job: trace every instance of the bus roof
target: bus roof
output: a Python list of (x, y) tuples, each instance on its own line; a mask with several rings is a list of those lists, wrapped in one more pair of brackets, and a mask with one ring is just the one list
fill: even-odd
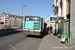
[(27, 17), (36, 17), (41, 18), (43, 17), (37, 16), (24, 16)]

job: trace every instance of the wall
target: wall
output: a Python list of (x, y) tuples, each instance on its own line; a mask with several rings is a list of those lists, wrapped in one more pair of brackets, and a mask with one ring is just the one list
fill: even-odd
[(55, 21), (50, 21), (50, 26), (54, 27), (53, 28), (52, 30), (54, 34), (55, 32)]
[(66, 15), (68, 15), (70, 11), (69, 10), (69, 3), (70, 5), (69, 0), (66, 0)]
[(61, 17), (62, 15), (62, 10), (61, 12), (62, 8), (62, 1), (59, 0), (58, 3), (58, 17)]
[(70, 18), (70, 44), (74, 46), (75, 48), (75, 0), (71, 0), (70, 13), (71, 13)]
[(62, 15), (64, 18), (65, 20), (66, 18), (66, 0), (62, 0)]

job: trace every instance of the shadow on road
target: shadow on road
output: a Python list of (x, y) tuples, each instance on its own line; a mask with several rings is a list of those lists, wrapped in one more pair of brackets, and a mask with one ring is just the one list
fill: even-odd
[[(13, 30), (13, 31), (2, 33), (0, 33), (0, 37), (6, 36), (19, 33), (24, 31)], [(8, 31), (9, 31), (9, 30), (8, 29)]]
[(44, 37), (32, 35), (28, 35), (28, 36), (25, 37), (36, 38), (38, 38), (42, 39)]

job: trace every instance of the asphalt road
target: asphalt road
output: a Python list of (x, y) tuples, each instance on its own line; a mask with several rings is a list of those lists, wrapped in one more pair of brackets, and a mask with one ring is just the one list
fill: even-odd
[(38, 48), (42, 40), (43, 39), (37, 36), (27, 36), (22, 33), (24, 32), (13, 32), (11, 33), (9, 34), (11, 35), (8, 35), (0, 37), (0, 50), (38, 50)]

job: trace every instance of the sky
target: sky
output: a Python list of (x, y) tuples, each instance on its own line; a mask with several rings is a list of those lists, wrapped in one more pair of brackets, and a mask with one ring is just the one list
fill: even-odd
[(53, 4), (54, 0), (0, 0), (0, 13), (5, 12), (5, 13), (9, 13), (17, 15), (17, 14), (22, 15), (22, 6), (25, 5), (27, 6), (25, 7), (23, 7), (23, 16), (39, 16), (44, 18), (45, 20), (49, 17), (54, 14), (53, 11), (52, 2)]

